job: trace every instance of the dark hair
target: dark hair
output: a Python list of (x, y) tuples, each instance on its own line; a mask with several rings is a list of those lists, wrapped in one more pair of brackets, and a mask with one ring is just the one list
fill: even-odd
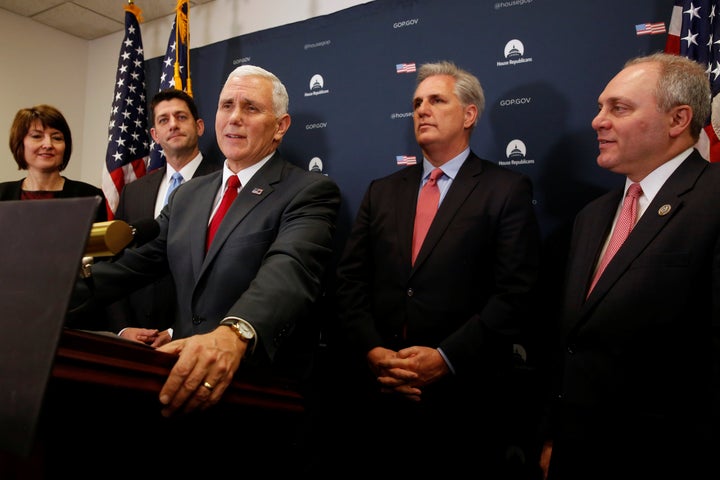
[(192, 97), (187, 93), (181, 90), (170, 88), (159, 91), (152, 99), (150, 105), (150, 122), (153, 127), (155, 123), (155, 109), (158, 104), (163, 101), (168, 101), (174, 99), (179, 99), (185, 102), (194, 120), (199, 120), (199, 115), (197, 107)]
[(15, 160), (20, 170), (26, 170), (28, 165), (25, 159), (24, 139), (31, 127), (34, 121), (38, 120), (44, 128), (53, 128), (58, 130), (63, 134), (65, 143), (65, 148), (62, 165), (59, 168), (60, 171), (64, 170), (68, 164), (72, 153), (72, 138), (69, 126), (66, 120), (60, 111), (56, 108), (49, 105), (42, 104), (33, 107), (20, 109), (16, 114), (10, 130), (9, 142), (9, 146)]

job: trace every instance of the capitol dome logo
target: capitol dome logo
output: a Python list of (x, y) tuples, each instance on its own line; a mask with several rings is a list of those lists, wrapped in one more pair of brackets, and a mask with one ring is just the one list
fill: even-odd
[(506, 43), (503, 50), (504, 60), (497, 61), (496, 64), (498, 67), (515, 66), (519, 64), (528, 63), (533, 61), (533, 58), (525, 56), (525, 47), (522, 41), (518, 39), (512, 39)]
[(525, 158), (527, 149), (526, 148), (525, 143), (518, 139), (514, 139), (508, 144), (506, 148), (506, 157), (511, 160), (516, 160)]
[(505, 166), (510, 166), (531, 165), (535, 164), (535, 159), (527, 159), (527, 148), (524, 142), (519, 139), (513, 139), (506, 145), (506, 154), (507, 160), (500, 161), (499, 164)]
[(318, 157), (313, 157), (310, 161), (308, 165), (308, 170), (311, 172), (319, 173), (323, 173), (323, 165), (322, 160)]
[(311, 91), (321, 90), (323, 88), (324, 84), (324, 80), (322, 76), (318, 74), (316, 74), (311, 78), (309, 86)]
[(505, 44), (504, 53), (505, 58), (512, 59), (518, 59), (524, 55), (524, 45), (520, 40), (514, 39)]
[(329, 93), (329, 90), (324, 88), (324, 78), (319, 74), (314, 74), (311, 78), (309, 82), (309, 87), (310, 91), (303, 94), (306, 97), (315, 96)]

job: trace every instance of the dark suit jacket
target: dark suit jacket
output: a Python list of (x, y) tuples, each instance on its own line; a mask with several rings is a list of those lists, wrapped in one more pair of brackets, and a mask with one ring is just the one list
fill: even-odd
[[(510, 368), (512, 344), (521, 338), (532, 318), (531, 299), (539, 269), (540, 234), (532, 201), (532, 185), (527, 177), (482, 159), (471, 153), (459, 171), (437, 212), (415, 264), (411, 267), (411, 249), (414, 215), (423, 167), (417, 164), (370, 183), (364, 196), (337, 270), (337, 310), (344, 337), (351, 346), (355, 362), (366, 372), (366, 352), (377, 346), (395, 349), (413, 345), (441, 347), (457, 373), (423, 388), (423, 411), (417, 419), (421, 429), (449, 429), (448, 423), (464, 418), (462, 427), (482, 436), (495, 430), (486, 422), (481, 432), (472, 427), (498, 412), (486, 408), (496, 404), (506, 393), (497, 390), (500, 373)], [(369, 387), (377, 391), (377, 381), (371, 377)], [(411, 410), (409, 401), (398, 415)], [(360, 412), (369, 409), (366, 403), (358, 407)], [(479, 444), (468, 442), (475, 450)], [(402, 338), (405, 324), (408, 334)], [(390, 423), (383, 428), (393, 429)]]
[[(102, 200), (97, 210), (96, 222), (103, 222), (107, 220), (107, 209), (105, 201), (105, 197), (101, 189), (90, 184), (84, 182), (73, 180), (63, 177), (65, 180), (62, 191), (56, 191), (55, 198), (68, 198), (92, 196), (99, 196)], [(20, 200), (22, 188), (23, 179), (19, 180), (0, 183), (0, 201), (11, 200)]]
[[(116, 333), (127, 327), (155, 328), (163, 330), (172, 326), (177, 303), (174, 283), (170, 274), (144, 288), (129, 294), (127, 298), (119, 301), (108, 307), (109, 328)], [(136, 222), (153, 218), (157, 195), (167, 167), (163, 167), (128, 184), (123, 188), (115, 214), (115, 219), (122, 220), (132, 225)], [(207, 174), (220, 169), (222, 165), (204, 158), (196, 170), (193, 178)]]
[(559, 352), (564, 352), (557, 388), (557, 402), (553, 423), (555, 444), (552, 461), (558, 478), (698, 478), (707, 465), (711, 435), (718, 436), (720, 313), (720, 193), (720, 165), (709, 164), (695, 151), (667, 180), (606, 269), (587, 301), (585, 295), (598, 257), (621, 198), (622, 189), (608, 193), (587, 205), (576, 217), (570, 250), (562, 319)]
[[(295, 341), (311, 320), (310, 313), (323, 288), (321, 280), (331, 253), (340, 196), (338, 186), (326, 176), (306, 171), (284, 161), (277, 152), (245, 185), (227, 213), (207, 254), (205, 250), (206, 231), (215, 196), (221, 185), (222, 171), (194, 178), (178, 187), (157, 219), (160, 226), (160, 236), (143, 246), (127, 250), (116, 262), (94, 265), (92, 275), (96, 299), (109, 302), (171, 272), (177, 290), (178, 308), (174, 325), (174, 339), (213, 331), (225, 316), (236, 316), (248, 320), (258, 333), (259, 343), (251, 360), (256, 363), (279, 362), (295, 343), (285, 343), (292, 336)], [(311, 336), (299, 346), (306, 352), (317, 347), (317, 336)]]

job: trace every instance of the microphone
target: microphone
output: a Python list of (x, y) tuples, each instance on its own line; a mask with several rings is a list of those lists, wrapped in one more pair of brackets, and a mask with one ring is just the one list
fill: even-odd
[(91, 277), (91, 269), (95, 257), (105, 257), (114, 256), (125, 248), (141, 246), (157, 237), (160, 231), (159, 224), (153, 219), (143, 219), (131, 225), (121, 220), (117, 220), (93, 223), (85, 250), (85, 254), (81, 260), (80, 277), (86, 279)]
[(157, 237), (160, 231), (159, 224), (153, 219), (143, 219), (131, 225), (124, 221), (120, 220), (93, 223), (85, 250), (85, 257), (104, 257), (113, 256), (117, 254), (127, 247), (133, 247), (143, 245)]
[(129, 244), (133, 239), (132, 227), (124, 221), (117, 220), (93, 223), (85, 250), (85, 257), (101, 257), (112, 256), (118, 253)]

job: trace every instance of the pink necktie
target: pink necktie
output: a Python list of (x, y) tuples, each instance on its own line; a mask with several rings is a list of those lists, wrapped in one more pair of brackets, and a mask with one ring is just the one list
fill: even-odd
[(620, 215), (604, 255), (597, 269), (595, 276), (588, 292), (589, 295), (608, 264), (628, 236), (634, 226), (637, 219), (637, 200), (643, 193), (639, 184), (633, 183), (629, 187), (623, 203)]
[(438, 208), (440, 193), (437, 183), (437, 178), (441, 176), (444, 172), (439, 168), (435, 168), (431, 173), (429, 179), (422, 188), (419, 195), (416, 211), (412, 247), (412, 263), (414, 264), (421, 245), (425, 238), (430, 225)]
[(208, 228), (206, 247), (206, 251), (208, 250), (215, 234), (222, 220), (233, 201), (238, 196), (238, 189), (240, 186), (240, 181), (236, 175), (231, 175), (227, 181), (227, 187), (222, 198), (220, 205), (212, 218)]

